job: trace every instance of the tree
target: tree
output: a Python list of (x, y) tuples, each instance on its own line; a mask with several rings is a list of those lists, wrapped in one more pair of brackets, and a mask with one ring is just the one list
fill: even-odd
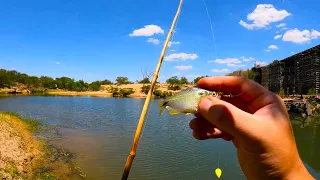
[(179, 90), (181, 89), (180, 84), (181, 86), (181, 81), (179, 80), (177, 76), (172, 76), (174, 77), (171, 77), (165, 81), (169, 84), (168, 90)]
[(180, 83), (183, 84), (188, 84), (189, 83), (186, 77), (181, 77), (180, 79)]
[(152, 82), (148, 79), (150, 78), (144, 78), (143, 80), (139, 81), (138, 82), (138, 83), (143, 84), (148, 84)]
[(207, 74), (206, 76), (202, 76), (198, 77), (193, 80), (194, 84), (197, 84), (199, 80), (205, 77), (209, 77)]
[(229, 76), (240, 76), (245, 77), (252, 80), (255, 80), (256, 74), (257, 76), (256, 71), (255, 73), (252, 69), (249, 69), (245, 70), (240, 70), (232, 72), (226, 75)]
[(41, 76), (40, 79), (41, 86), (45, 88), (51, 89), (55, 88), (55, 80), (53, 78), (45, 76)]
[(101, 87), (102, 83), (102, 81), (95, 81), (89, 84), (89, 89), (93, 91), (99, 91)]
[(127, 77), (118, 77), (117, 76), (116, 81), (118, 85), (127, 84), (131, 84), (133, 83), (129, 81)]
[(106, 79), (107, 80), (103, 80), (101, 83), (101, 85), (109, 85), (113, 84), (111, 81)]

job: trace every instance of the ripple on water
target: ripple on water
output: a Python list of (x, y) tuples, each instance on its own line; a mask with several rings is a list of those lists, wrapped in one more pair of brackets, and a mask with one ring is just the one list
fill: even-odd
[[(44, 123), (61, 124), (67, 125), (67, 127), (73, 126), (77, 129), (61, 129), (65, 138), (55, 142), (68, 149), (75, 151), (79, 154), (78, 159), (80, 165), (87, 175), (87, 179), (120, 179), (122, 174), (124, 165), (130, 150), (132, 141), (138, 122), (143, 104), (145, 99), (113, 98), (69, 97), (31, 97), (23, 96), (25, 97), (0, 98), (0, 110), (4, 111), (19, 112), (31, 117), (40, 117)], [(222, 140), (198, 141), (193, 138), (189, 123), (193, 116), (186, 116), (182, 115), (170, 116), (166, 110), (160, 117), (158, 116), (159, 110), (157, 106), (158, 100), (151, 100), (148, 113), (143, 131), (132, 167), (130, 174), (130, 179), (163, 179), (167, 180), (190, 179), (215, 179), (214, 170), (219, 165), (223, 170), (223, 179), (245, 179), (237, 162), (236, 152), (231, 142), (226, 142)], [(316, 170), (320, 168), (319, 161), (315, 161), (319, 146), (320, 133), (314, 133), (306, 128), (302, 129), (296, 127), (295, 131), (298, 147), (304, 160), (310, 164), (310, 168), (314, 174), (320, 178), (320, 173)], [(314, 141), (305, 141), (305, 139), (314, 139)]]

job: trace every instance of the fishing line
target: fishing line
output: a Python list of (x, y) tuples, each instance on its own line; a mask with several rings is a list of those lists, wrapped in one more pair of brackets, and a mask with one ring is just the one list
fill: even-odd
[[(209, 20), (210, 26), (211, 31), (213, 40), (215, 53), (216, 57), (217, 60), (218, 58), (216, 44), (214, 32), (213, 30), (212, 21), (210, 17), (208, 7), (205, 0), (202, 0), (205, 7), (206, 13)], [(220, 153), (219, 151), (218, 161), (218, 168), (215, 169), (215, 173), (218, 178), (220, 178), (222, 174), (222, 170), (219, 168), (220, 166)], [(220, 89), (222, 85), (220, 83)], [(220, 93), (219, 91), (218, 93)]]
[(217, 56), (218, 58), (217, 54), (217, 50), (216, 46), (215, 37), (214, 33), (211, 19), (209, 13), (207, 5), (205, 1), (206, 0), (203, 0), (203, 2), (205, 6), (206, 11), (208, 19), (209, 19), (210, 26), (212, 34), (212, 39), (213, 37), (215, 51), (216, 57), (216, 59), (218, 59)]
[[(173, 39), (174, 41), (174, 37), (176, 33), (176, 28), (178, 24), (180, 18), (180, 14), (182, 13), (180, 13), (177, 18), (176, 24), (174, 26), (173, 35), (172, 33), (171, 40), (170, 39), (169, 44), (171, 42), (171, 44), (168, 48), (166, 54), (167, 55), (168, 51), (169, 53), (173, 44), (172, 43), (173, 41), (174, 43)], [(181, 8), (182, 10), (182, 7)]]

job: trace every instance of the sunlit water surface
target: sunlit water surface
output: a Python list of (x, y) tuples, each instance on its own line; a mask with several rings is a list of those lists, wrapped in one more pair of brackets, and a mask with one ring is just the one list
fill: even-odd
[[(54, 140), (52, 143), (77, 153), (77, 160), (86, 174), (86, 179), (121, 179), (124, 165), (128, 155), (144, 101), (144, 99), (122, 98), (73, 97), (49, 96), (9, 96), (0, 98), (0, 111), (16, 112), (23, 116), (36, 119), (44, 124), (59, 125), (63, 127), (59, 129), (63, 136), (61, 140)], [(194, 179), (217, 179), (214, 173), (214, 169), (219, 167), (223, 170), (222, 179), (245, 179), (237, 161), (236, 150), (231, 142), (220, 140), (197, 141), (192, 137), (189, 121), (194, 117), (181, 115), (171, 116), (165, 111), (159, 118), (157, 103), (160, 101), (156, 99), (151, 101), (149, 110), (136, 155), (130, 173), (129, 179), (159, 179), (163, 180)], [(302, 128), (301, 123), (294, 123), (293, 127), (300, 154), (308, 169), (316, 178), (320, 178), (320, 127), (310, 126)]]

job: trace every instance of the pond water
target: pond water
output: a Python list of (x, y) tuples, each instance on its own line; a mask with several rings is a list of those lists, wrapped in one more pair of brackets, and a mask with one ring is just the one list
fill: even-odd
[[(9, 96), (0, 98), (0, 111), (15, 112), (23, 116), (36, 119), (46, 124), (63, 126), (59, 129), (63, 137), (62, 139), (54, 140), (53, 143), (78, 154), (76, 158), (83, 171), (87, 174), (86, 179), (121, 179), (123, 168), (130, 150), (132, 141), (145, 99), (119, 98), (77, 97), (53, 96)], [(189, 126), (189, 121), (194, 117), (184, 115), (170, 116), (166, 111), (159, 117), (157, 104), (160, 100), (152, 99), (137, 151), (128, 179), (164, 179), (168, 180), (187, 179), (217, 179), (214, 173), (215, 168), (220, 167), (223, 171), (222, 179), (245, 179), (237, 162), (236, 151), (232, 143), (219, 140), (198, 141), (192, 137), (192, 132)], [(309, 171), (315, 178), (320, 179), (320, 126), (303, 126), (299, 123), (292, 123), (300, 155)]]

